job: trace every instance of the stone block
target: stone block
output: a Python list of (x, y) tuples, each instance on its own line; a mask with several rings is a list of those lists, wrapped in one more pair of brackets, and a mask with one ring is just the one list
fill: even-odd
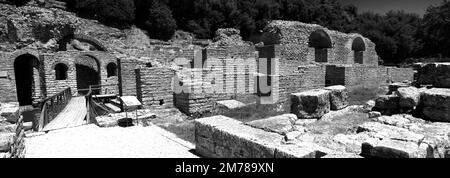
[(8, 152), (11, 148), (11, 144), (13, 143), (16, 136), (16, 134), (14, 133), (0, 133), (0, 152)]
[(330, 91), (326, 90), (318, 89), (320, 90), (314, 90), (298, 93), (291, 94), (290, 98), (291, 102), (291, 113), (296, 114), (299, 119), (318, 119), (330, 111)]
[(444, 122), (450, 122), (450, 89), (436, 88), (435, 88), (424, 91), (421, 96), (421, 107), (420, 105), (421, 112), (428, 120)]
[(393, 84), (389, 84), (388, 88), (389, 90), (388, 95), (394, 94), (394, 93), (398, 91), (399, 88), (408, 87), (410, 87), (410, 85), (405, 83), (391, 83)]
[(10, 107), (5, 107), (1, 108), (0, 112), (2, 117), (6, 118), (8, 122), (12, 123), (16, 123), (19, 119), (20, 115), (19, 110), (20, 110), (19, 106), (8, 106)]
[(269, 118), (265, 119), (257, 120), (249, 122), (246, 123), (246, 124), (255, 128), (262, 129), (266, 131), (272, 132), (280, 134), (284, 134), (294, 130), (294, 124), (297, 119), (297, 116), (293, 114), (284, 114), (286, 115), (282, 115)]
[(377, 139), (371, 139), (362, 144), (361, 150), (361, 154), (365, 157), (378, 158), (427, 158), (427, 150), (422, 148), (416, 143), (396, 140), (388, 139), (379, 140)]
[(399, 105), (399, 97), (395, 95), (382, 95), (378, 97), (375, 102), (375, 108), (378, 109), (398, 109)]
[(420, 90), (414, 87), (402, 87), (397, 90), (396, 95), (399, 96), (399, 107), (404, 108), (414, 108), (419, 104), (420, 98)]
[(275, 154), (275, 158), (320, 158), (326, 155), (326, 154), (331, 151), (327, 149), (318, 145), (311, 143), (303, 142), (299, 142), (295, 144), (287, 144), (277, 147)]
[(381, 113), (376, 111), (371, 111), (373, 112), (369, 112), (369, 118), (377, 118), (382, 116), (382, 114)]
[(330, 91), (330, 106), (331, 110), (339, 110), (343, 109), (347, 107), (349, 103), (348, 102), (348, 92), (345, 86), (340, 86), (340, 85), (338, 86), (332, 86), (324, 88), (326, 90)]
[(376, 122), (368, 122), (358, 126), (357, 133), (367, 132), (364, 134), (367, 134), (372, 137), (380, 139), (388, 139), (399, 140), (408, 142), (412, 142), (416, 144), (418, 144), (423, 141), (423, 139), (426, 137), (422, 134), (416, 133), (408, 130), (408, 129), (401, 128)]
[(335, 153), (333, 154), (328, 154), (325, 156), (320, 158), (327, 159), (350, 159), (365, 158), (357, 154), (351, 153)]
[[(228, 158), (273, 158), (275, 153), (275, 148), (283, 141), (283, 136), (279, 134), (269, 132), (246, 125), (239, 121), (223, 116), (215, 116), (213, 117), (198, 119), (194, 121), (195, 125), (196, 142), (200, 143), (197, 146), (200, 152), (207, 153), (215, 157)], [(214, 147), (214, 151), (210, 149)]]

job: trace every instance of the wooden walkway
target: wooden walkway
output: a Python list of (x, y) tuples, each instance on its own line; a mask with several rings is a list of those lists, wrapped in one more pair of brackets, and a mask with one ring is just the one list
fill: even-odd
[(87, 113), (86, 106), (86, 100), (84, 96), (80, 97), (75, 97), (71, 99), (67, 105), (62, 111), (61, 113), (57, 115), (55, 119), (50, 122), (49, 124), (44, 127), (43, 131), (48, 131), (61, 129), (75, 127), (80, 126), (86, 124), (86, 122), (85, 118)]

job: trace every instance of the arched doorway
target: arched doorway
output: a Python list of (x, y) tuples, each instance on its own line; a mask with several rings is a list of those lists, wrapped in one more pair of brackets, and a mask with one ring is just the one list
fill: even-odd
[(30, 54), (23, 54), (16, 58), (14, 62), (14, 69), (16, 85), (17, 94), (17, 98), (20, 106), (23, 106), (32, 105), (33, 101), (33, 89), (35, 86), (34, 79), (33, 68), (39, 70), (39, 62), (38, 58)]
[(354, 63), (357, 64), (363, 64), (364, 59), (364, 55), (363, 54), (366, 49), (364, 41), (361, 37), (356, 37), (358, 38), (355, 38), (352, 44), (352, 49), (354, 52)]
[(329, 36), (324, 30), (317, 30), (313, 32), (312, 32), (309, 38), (309, 46), (315, 48), (315, 62), (324, 62), (324, 63), (328, 62), (328, 48), (332, 48), (331, 38)]
[[(86, 95), (89, 91), (90, 86), (99, 85), (100, 85), (100, 65), (98, 61), (94, 58), (90, 56), (84, 55), (86, 56), (81, 56), (76, 59), (75, 62), (77, 81), (77, 85), (78, 93), (81, 95)], [(99, 94), (101, 92), (98, 90), (93, 90), (94, 95), (95, 94)]]

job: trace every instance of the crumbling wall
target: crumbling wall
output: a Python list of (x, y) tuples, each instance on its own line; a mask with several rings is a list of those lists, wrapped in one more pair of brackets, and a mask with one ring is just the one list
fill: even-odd
[(194, 63), (193, 68), (185, 68), (177, 73), (178, 83), (175, 81), (175, 91), (184, 91), (175, 93), (175, 105), (182, 111), (188, 113), (200, 113), (210, 111), (215, 101), (239, 98), (237, 99), (245, 100), (253, 95), (256, 91), (255, 86), (257, 62), (257, 55), (253, 47), (222, 47), (218, 48), (212, 47), (202, 50), (202, 60), (203, 66), (198, 66)]
[(264, 30), (262, 37), (263, 45), (277, 45), (276, 47), (280, 53), (280, 58), (285, 58), (288, 60), (294, 60), (299, 61), (304, 64), (316, 63), (314, 58), (316, 49), (309, 44), (309, 39), (312, 33), (318, 30), (324, 31), (331, 41), (331, 48), (327, 48), (328, 54), (328, 60), (324, 63), (333, 64), (355, 64), (355, 59), (354, 52), (352, 49), (352, 44), (357, 37), (362, 38), (365, 43), (366, 50), (363, 52), (364, 60), (364, 65), (371, 66), (378, 66), (378, 57), (376, 52), (374, 43), (358, 34), (345, 34), (340, 32), (329, 30), (321, 26), (314, 24), (307, 24), (299, 22), (275, 20), (269, 23)]
[(137, 85), (139, 86), (137, 91), (138, 99), (140, 99), (144, 105), (149, 106), (162, 106), (173, 107), (173, 83), (174, 71), (170, 69), (166, 68), (154, 67), (144, 67), (135, 70), (137, 76)]
[(13, 80), (14, 72), (14, 65), (11, 61), (10, 59), (11, 53), (0, 52), (0, 87), (0, 97), (0, 102), (8, 102), (17, 101), (16, 89), (15, 80)]
[[(106, 66), (110, 63), (114, 63), (117, 64), (117, 61), (115, 57), (106, 52), (97, 51), (95, 52), (71, 51), (61, 51), (54, 54), (43, 54), (45, 66), (45, 78), (46, 84), (47, 96), (51, 96), (67, 88), (67, 87), (71, 87), (73, 95), (77, 95), (78, 94), (76, 67), (76, 62), (77, 58), (81, 58), (83, 56), (89, 56), (95, 59), (99, 63), (100, 69), (100, 85), (102, 85), (101, 92), (103, 94), (107, 93), (109, 94), (111, 93), (118, 94), (118, 76), (107, 76), (107, 70)], [(60, 63), (65, 64), (68, 68), (67, 73), (67, 79), (63, 80), (56, 80), (55, 66)]]

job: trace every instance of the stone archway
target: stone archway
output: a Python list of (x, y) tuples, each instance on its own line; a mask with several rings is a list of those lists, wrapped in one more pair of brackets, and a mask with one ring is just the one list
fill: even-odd
[[(86, 95), (89, 91), (90, 86), (97, 86), (101, 84), (100, 81), (100, 73), (101, 71), (100, 64), (97, 59), (91, 56), (85, 55), (76, 58), (75, 62), (76, 72), (76, 80), (77, 84), (78, 94), (82, 95)], [(94, 95), (95, 94), (99, 94), (101, 92), (98, 90), (93, 90)]]
[(358, 38), (355, 38), (352, 44), (352, 49), (354, 52), (354, 63), (357, 64), (363, 64), (364, 58), (364, 52), (366, 49), (366, 47), (364, 41), (361, 37), (356, 37)]
[(37, 69), (39, 72), (39, 67), (40, 63), (37, 57), (34, 56), (30, 54), (25, 54), (18, 56), (14, 61), (14, 69), (16, 85), (17, 94), (17, 98), (20, 106), (25, 106), (34, 104), (33, 103), (33, 90), (35, 89), (36, 85), (34, 79), (34, 71), (32, 70)]
[(319, 29), (311, 33), (310, 37), (309, 38), (309, 47), (313, 47), (315, 50), (315, 62), (324, 62), (324, 63), (328, 62), (328, 48), (332, 48), (332, 44), (330, 36), (323, 30)]

